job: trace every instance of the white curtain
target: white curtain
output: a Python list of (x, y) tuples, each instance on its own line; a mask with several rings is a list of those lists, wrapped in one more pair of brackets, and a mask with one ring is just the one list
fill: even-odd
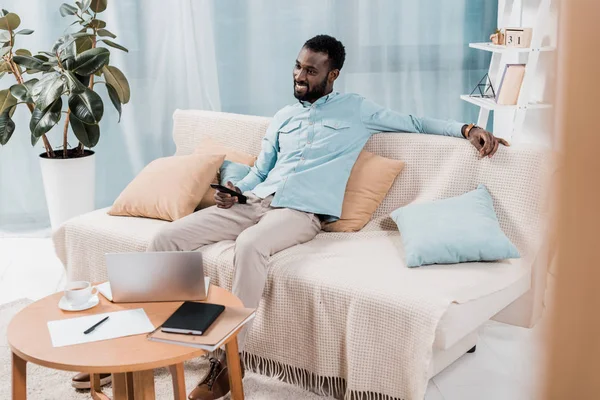
[[(302, 44), (313, 35), (325, 33), (336, 37), (346, 45), (347, 59), (335, 89), (342, 92), (357, 92), (381, 104), (403, 112), (471, 122), (476, 119), (476, 109), (460, 101), (458, 95), (469, 91), (487, 71), (490, 56), (467, 48), (469, 42), (485, 41), (496, 26), (497, 0), (306, 0), (299, 2), (275, 0), (111, 0), (101, 17), (118, 37), (116, 41), (129, 48), (128, 54), (112, 50), (111, 63), (122, 69), (130, 81), (132, 92), (131, 102), (124, 106), (122, 122), (118, 125), (116, 112), (105, 96), (106, 113), (101, 123), (102, 136), (97, 148), (97, 207), (108, 206), (132, 178), (152, 159), (174, 153), (171, 137), (171, 115), (176, 108), (208, 109), (271, 116), (282, 107), (295, 101), (292, 94), (292, 67)], [(28, 112), (24, 107), (16, 113), (17, 130), (8, 145), (0, 149), (0, 230), (14, 230), (47, 225), (47, 215), (37, 157), (42, 148), (32, 149), (29, 143)], [(71, 22), (59, 15), (60, 0), (35, 1), (5, 0), (2, 7), (21, 15), (22, 26), (36, 30), (34, 35), (20, 38), (22, 46), (33, 51), (46, 50)], [(7, 75), (0, 82), (0, 88), (10, 87), (12, 76)], [(60, 131), (50, 132), (54, 144), (59, 144)]]

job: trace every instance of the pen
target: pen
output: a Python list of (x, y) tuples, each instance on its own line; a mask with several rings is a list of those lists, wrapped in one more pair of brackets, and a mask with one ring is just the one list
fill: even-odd
[(95, 330), (96, 328), (104, 322), (109, 319), (109, 316), (106, 316), (106, 317), (86, 330), (85, 329), (84, 334), (88, 334)]

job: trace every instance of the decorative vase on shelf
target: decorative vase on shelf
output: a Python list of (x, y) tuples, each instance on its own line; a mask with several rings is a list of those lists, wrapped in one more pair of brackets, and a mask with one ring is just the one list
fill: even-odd
[(490, 37), (491, 42), (495, 45), (503, 45), (505, 44), (504, 37), (505, 36), (503, 32), (502, 31), (497, 29)]

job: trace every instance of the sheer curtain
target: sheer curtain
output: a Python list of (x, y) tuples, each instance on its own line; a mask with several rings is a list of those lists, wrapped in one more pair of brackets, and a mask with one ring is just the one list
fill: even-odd
[[(336, 37), (346, 45), (347, 60), (334, 89), (343, 92), (357, 92), (381, 104), (402, 112), (467, 121), (476, 120), (476, 109), (459, 100), (458, 95), (469, 91), (487, 71), (489, 55), (469, 49), (466, 43), (485, 40), (495, 27), (497, 15), (497, 1), (469, 0), (305, 0), (301, 2), (274, 0), (112, 0), (102, 17), (108, 24), (107, 28), (118, 35), (117, 41), (130, 49), (128, 54), (112, 50), (111, 63), (122, 69), (130, 81), (132, 95), (130, 103), (124, 106), (122, 122), (118, 125), (116, 112), (105, 97), (106, 112), (101, 125), (102, 135), (97, 148), (97, 207), (108, 206), (132, 178), (152, 159), (174, 153), (174, 146), (171, 139), (172, 113), (177, 108), (207, 109), (270, 116), (285, 105), (293, 102), (291, 73), (294, 61), (304, 41), (322, 32)], [(8, 145), (0, 149), (0, 230), (46, 226), (48, 222), (37, 156), (42, 150), (29, 145), (28, 112), (23, 106), (15, 115), (17, 130)], [(57, 12), (62, 0), (35, 1), (5, 0), (3, 7), (20, 15), (23, 27), (35, 29), (34, 35), (21, 37), (20, 46), (34, 51), (47, 50), (70, 23)], [(12, 85), (12, 76), (6, 75), (0, 82), (0, 89)], [(49, 134), (54, 144), (59, 144), (58, 128)]]

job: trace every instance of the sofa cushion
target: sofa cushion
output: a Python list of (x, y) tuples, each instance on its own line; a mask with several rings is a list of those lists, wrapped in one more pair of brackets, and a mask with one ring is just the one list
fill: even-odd
[[(194, 154), (225, 154), (225, 160), (249, 166), (252, 166), (256, 160), (256, 156), (244, 152), (225, 145), (218, 141), (209, 137), (202, 137), (194, 150)], [(216, 204), (214, 199), (215, 189), (209, 188), (202, 198), (198, 208), (200, 209), (212, 206)], [(220, 183), (216, 174), (214, 175), (212, 183)]]
[(171, 221), (185, 217), (193, 212), (208, 189), (224, 159), (225, 154), (195, 154), (186, 156), (175, 156), (156, 159), (146, 166), (123, 191), (116, 200), (109, 212), (112, 216), (128, 216), (152, 218)]
[(379, 156), (366, 151), (362, 151), (352, 169), (346, 188), (342, 208), (341, 219), (323, 224), (323, 230), (330, 232), (353, 232), (358, 231), (366, 225), (387, 194), (395, 179), (405, 166), (404, 162)]
[(428, 264), (451, 264), (472, 261), (491, 261), (520, 257), (519, 252), (502, 231), (499, 225), (493, 205), (493, 201), (485, 185), (479, 185), (477, 189), (456, 197), (431, 202), (409, 205), (395, 210), (391, 215), (401, 233), (406, 256), (406, 263), (410, 268)]

